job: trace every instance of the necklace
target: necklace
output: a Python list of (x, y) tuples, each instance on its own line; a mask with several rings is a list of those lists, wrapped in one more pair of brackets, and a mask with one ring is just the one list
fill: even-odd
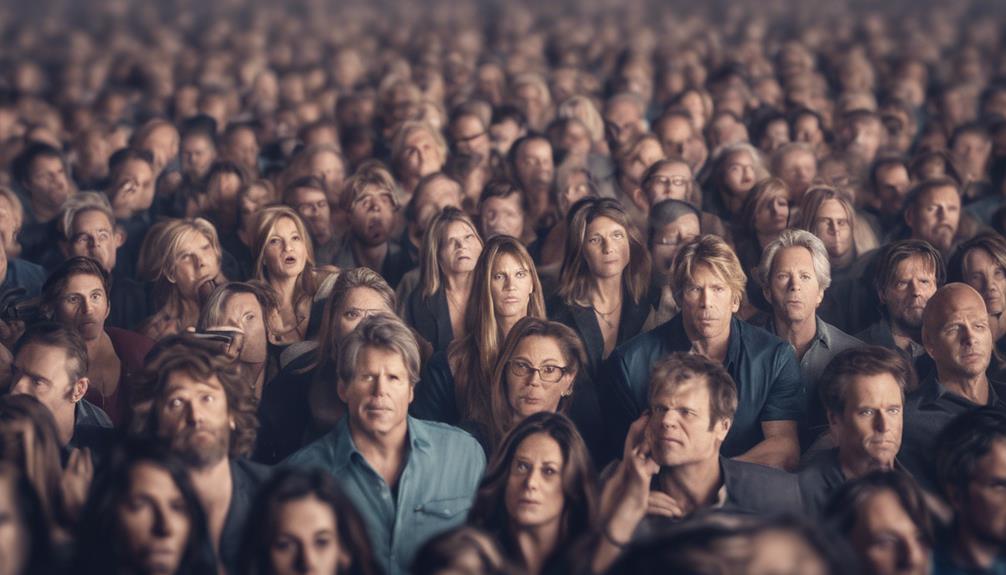
[(606, 312), (599, 309), (595, 306), (591, 306), (597, 315), (597, 317), (607, 325), (609, 329), (615, 329), (615, 323), (607, 318), (620, 310), (621, 304), (615, 306), (610, 310)]

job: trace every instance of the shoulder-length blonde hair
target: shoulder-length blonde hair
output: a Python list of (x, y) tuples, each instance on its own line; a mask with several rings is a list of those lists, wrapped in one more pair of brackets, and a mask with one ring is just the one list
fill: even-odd
[[(738, 214), (738, 218), (734, 225), (735, 239), (742, 241), (747, 238), (753, 237), (755, 233), (755, 219), (758, 212), (765, 204), (770, 196), (777, 192), (783, 192), (787, 199), (791, 197), (788, 185), (780, 178), (774, 176), (759, 181), (752, 189), (746, 197)], [(789, 218), (792, 219), (792, 207)]]
[(448, 206), (436, 215), (431, 221), (426, 231), (420, 254), (420, 279), (419, 284), (423, 298), (431, 298), (444, 283), (444, 272), (440, 265), (439, 252), (444, 240), (444, 234), (451, 223), (460, 222), (468, 226), (479, 242), (480, 247), (484, 245), (477, 227), (468, 215), (456, 207)]
[(527, 316), (544, 319), (546, 315), (541, 284), (533, 261), (523, 244), (515, 238), (501, 235), (493, 237), (486, 242), (473, 274), (472, 290), (466, 311), (466, 336), (451, 343), (448, 349), (448, 357), (454, 378), (459, 411), (465, 419), (487, 420), (489, 411), (488, 391), (486, 384), (490, 379), (504, 336), (499, 321), (496, 317), (492, 294), (492, 271), (497, 261), (504, 255), (511, 255), (525, 266), (532, 280), (532, 292), (529, 299)]
[[(484, 423), (489, 431), (490, 444), (494, 449), (514, 426), (516, 417), (511, 401), (507, 380), (507, 368), (521, 342), (528, 337), (536, 336), (549, 338), (555, 341), (560, 349), (565, 365), (562, 373), (569, 376), (570, 386), (574, 384), (583, 367), (586, 363), (586, 354), (581, 339), (572, 329), (562, 323), (530, 317), (525, 317), (515, 324), (504, 341), (492, 375), (490, 392), (491, 420)], [(563, 394), (556, 412), (566, 414), (570, 406), (572, 394)]]
[(719, 236), (706, 234), (681, 248), (673, 260), (670, 283), (675, 300), (679, 302), (684, 301), (683, 291), (694, 276), (695, 267), (700, 264), (708, 266), (727, 284), (733, 293), (735, 302), (739, 304), (744, 299), (747, 277), (737, 256), (731, 247)]
[(572, 118), (580, 120), (588, 131), (592, 143), (595, 147), (604, 141), (604, 120), (594, 103), (589, 97), (582, 95), (574, 95), (560, 104), (558, 110), (559, 119)]
[(567, 218), (568, 226), (564, 259), (561, 267), (558, 294), (567, 305), (589, 306), (590, 291), (593, 284), (589, 267), (586, 261), (585, 249), (588, 225), (599, 218), (607, 217), (625, 229), (629, 246), (629, 262), (622, 274), (623, 288), (634, 303), (638, 304), (643, 298), (649, 288), (651, 267), (649, 253), (639, 233), (618, 201), (610, 198), (588, 198), (577, 203)]
[(285, 218), (289, 219), (293, 222), (304, 242), (306, 249), (306, 258), (305, 267), (298, 279), (294, 295), (295, 302), (302, 297), (313, 297), (317, 289), (313, 270), (315, 263), (312, 243), (306, 227), (297, 212), (286, 206), (273, 206), (265, 208), (259, 213), (252, 253), (256, 255), (254, 271), (254, 278), (268, 283), (269, 278), (268, 271), (265, 267), (265, 251), (269, 238), (273, 234), (278, 222)]
[(181, 295), (172, 279), (176, 272), (177, 253), (182, 243), (193, 234), (200, 234), (208, 240), (220, 264), (222, 252), (215, 227), (208, 220), (201, 218), (171, 219), (154, 225), (147, 234), (141, 247), (139, 259), (137, 264), (140, 278), (154, 283), (154, 298), (156, 307), (164, 309), (172, 316), (177, 316), (181, 305)]

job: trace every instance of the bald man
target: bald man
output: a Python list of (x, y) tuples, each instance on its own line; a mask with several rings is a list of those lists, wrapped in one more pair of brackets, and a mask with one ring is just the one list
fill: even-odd
[(993, 346), (993, 338), (985, 303), (981, 295), (968, 285), (961, 283), (950, 283), (939, 289), (928, 302), (923, 313), (922, 345), (935, 364), (935, 373), (921, 382), (919, 389), (908, 397), (905, 406), (903, 439), (900, 459), (922, 485), (931, 488), (935, 487), (935, 474), (933, 456), (936, 436), (955, 416), (982, 406), (992, 406), (1006, 413), (1006, 388), (988, 379), (986, 372), (990, 362)]

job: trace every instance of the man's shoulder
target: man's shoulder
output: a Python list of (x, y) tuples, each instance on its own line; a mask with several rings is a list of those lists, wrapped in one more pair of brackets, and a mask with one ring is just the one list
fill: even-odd
[(271, 474), (272, 468), (266, 465), (252, 461), (249, 459), (242, 457), (232, 460), (232, 471), (235, 475), (235, 482), (239, 481), (249, 486), (256, 487), (265, 482)]
[(788, 511), (799, 512), (803, 505), (797, 476), (775, 468), (753, 463), (723, 458), (722, 467), (729, 500), (742, 509), (753, 512), (784, 512)]
[(853, 348), (861, 347), (865, 345), (863, 341), (855, 336), (851, 335), (835, 326), (828, 323), (823, 320), (820, 320), (822, 328), (826, 331), (829, 338), (832, 350), (836, 353)]
[(616, 347), (611, 356), (619, 357), (628, 362), (637, 357), (650, 355), (655, 353), (660, 354), (667, 353), (674, 351), (670, 341), (672, 336), (679, 329), (684, 330), (681, 321), (676, 317), (647, 331), (637, 335)]
[(461, 428), (441, 422), (417, 419), (410, 417), (409, 424), (417, 435), (430, 444), (434, 449), (450, 451), (460, 450), (476, 452), (484, 456), (483, 450), (475, 437)]
[(349, 434), (348, 426), (343, 425), (336, 425), (332, 430), (296, 451), (281, 462), (285, 465), (300, 467), (320, 467), (332, 471), (334, 466), (338, 465), (337, 456), (337, 447), (343, 434)]
[(763, 328), (743, 320), (738, 319), (732, 322), (732, 326), (737, 328), (741, 343), (747, 352), (774, 352), (779, 349), (785, 349), (789, 344), (782, 339)]

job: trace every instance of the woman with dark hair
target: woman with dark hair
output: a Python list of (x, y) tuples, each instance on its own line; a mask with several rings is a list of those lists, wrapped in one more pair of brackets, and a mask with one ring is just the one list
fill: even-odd
[(506, 563), (503, 554), (494, 538), (482, 530), (471, 526), (461, 526), (438, 535), (427, 541), (416, 554), (411, 565), (411, 572), (415, 575), (449, 575), (463, 573), (467, 575), (500, 575), (518, 572)]
[(616, 346), (639, 333), (652, 308), (649, 295), (651, 265), (649, 253), (635, 228), (618, 202), (608, 198), (592, 198), (579, 201), (569, 212), (565, 257), (563, 262), (557, 296), (549, 305), (549, 316), (573, 328), (582, 340), (588, 356), (587, 373), (593, 377), (602, 362)]
[(738, 221), (740, 211), (746, 198), (757, 183), (768, 177), (769, 173), (761, 153), (752, 145), (745, 143), (735, 143), (725, 147), (718, 153), (713, 161), (709, 174), (709, 180), (703, 184), (703, 210), (713, 213), (733, 225)]
[(453, 341), (463, 336), (466, 322), (465, 316), (472, 290), (473, 272), (484, 245), (473, 221), (459, 209), (448, 206), (433, 218), (428, 227), (420, 251), (420, 277), (419, 284), (409, 297), (404, 310), (403, 319), (433, 345), (434, 351), (442, 351)]
[(464, 338), (454, 341), (446, 351), (433, 355), (424, 369), (410, 412), (414, 417), (456, 425), (463, 420), (485, 421), (489, 419), (489, 383), (504, 339), (514, 325), (526, 316), (544, 319), (545, 315), (541, 286), (534, 263), (524, 246), (516, 238), (501, 235), (493, 237), (487, 241), (475, 269)]
[[(780, 178), (771, 177), (761, 181), (755, 185), (745, 199), (733, 228), (737, 256), (741, 263), (746, 274), (750, 277), (755, 277), (755, 269), (760, 262), (763, 249), (778, 237), (789, 226), (792, 212), (790, 205), (790, 191), (786, 183)], [(761, 310), (770, 311), (771, 307), (756, 282), (750, 282), (746, 289), (747, 301)]]
[(365, 318), (376, 313), (394, 313), (396, 302), (395, 293), (378, 273), (365, 266), (343, 271), (336, 280), (326, 302), (316, 345), (313, 349), (291, 360), (263, 390), (258, 412), (260, 429), (252, 460), (267, 464), (275, 464), (316, 438), (330, 430), (343, 416), (345, 406), (336, 394), (335, 375), (338, 370), (337, 362), (339, 342)]
[(278, 471), (260, 490), (247, 523), (239, 572), (244, 575), (290, 575), (315, 572), (320, 575), (378, 575), (380, 571), (374, 560), (364, 522), (352, 504), (340, 490), (331, 474), (319, 469), (308, 471), (289, 468)]
[(111, 457), (105, 473), (95, 485), (84, 509), (77, 536), (76, 555), (73, 565), (74, 572), (99, 574), (217, 575), (217, 565), (202, 505), (190, 482), (188, 470), (178, 458), (152, 444), (137, 443), (125, 445)]
[(532, 575), (567, 572), (572, 560), (568, 555), (574, 542), (594, 528), (597, 509), (597, 489), (594, 469), (584, 444), (572, 422), (563, 415), (544, 411), (527, 417), (506, 436), (488, 466), (469, 514), (469, 523), (496, 536), (508, 558), (516, 565)]
[[(548, 412), (569, 413), (577, 379), (585, 364), (585, 354), (580, 340), (572, 330), (560, 323), (525, 316), (508, 334), (502, 346), (491, 381), (489, 420), (475, 421), (474, 435), (481, 440), (488, 454), (492, 454), (507, 433), (522, 420), (535, 413)], [(596, 396), (592, 395), (594, 408), (599, 418), (599, 410), (596, 405)]]
[(0, 462), (0, 519), (0, 562), (0, 573), (7, 575), (34, 575), (52, 572), (55, 561), (51, 554), (51, 542), (50, 527), (42, 504), (34, 488), (24, 473), (11, 463)]
[(931, 549), (934, 541), (932, 520), (923, 492), (911, 477), (899, 471), (878, 471), (843, 484), (832, 497), (824, 511), (824, 517), (838, 533), (846, 538), (858, 555), (865, 573), (872, 575), (928, 575), (931, 561)]

